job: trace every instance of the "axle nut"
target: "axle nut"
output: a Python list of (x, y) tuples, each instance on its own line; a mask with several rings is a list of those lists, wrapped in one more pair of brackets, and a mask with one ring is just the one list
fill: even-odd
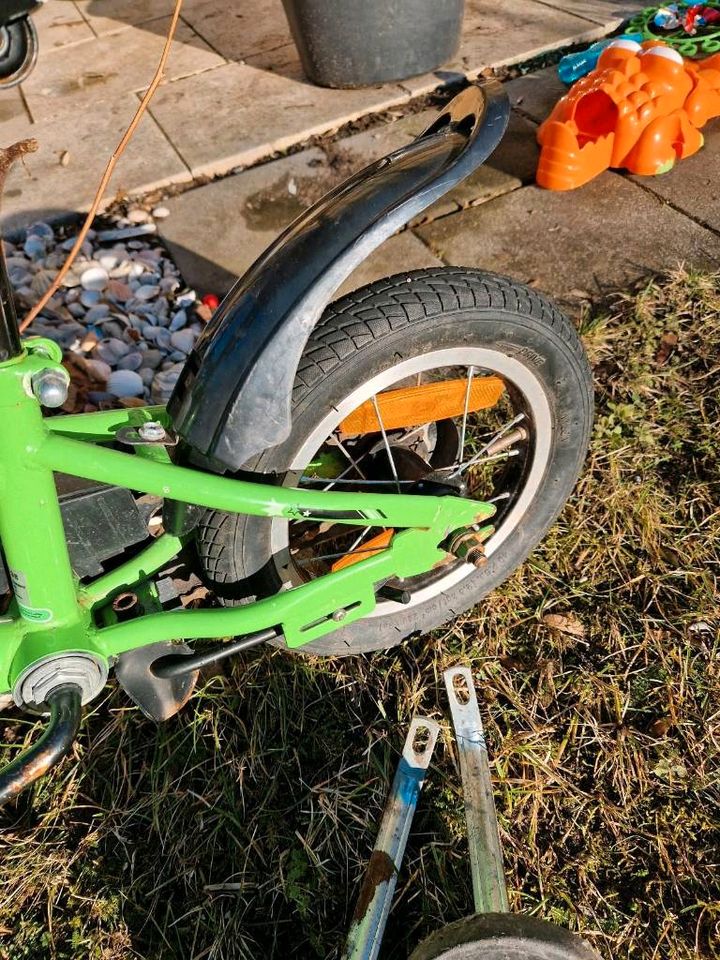
[(31, 384), (32, 392), (42, 406), (49, 408), (57, 408), (62, 406), (67, 399), (70, 380), (69, 375), (63, 367), (42, 369), (31, 377)]

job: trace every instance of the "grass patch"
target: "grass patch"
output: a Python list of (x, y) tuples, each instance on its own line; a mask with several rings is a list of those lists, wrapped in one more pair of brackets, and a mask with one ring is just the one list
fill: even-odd
[[(338, 954), (408, 721), (416, 709), (447, 716), (440, 671), (460, 659), (472, 663), (487, 724), (513, 907), (583, 931), (604, 957), (644, 960), (716, 957), (720, 916), (718, 751), (720, 696), (720, 645), (718, 641), (720, 296), (717, 277), (680, 272), (619, 301), (614, 312), (587, 315), (582, 327), (596, 375), (598, 409), (592, 450), (574, 497), (544, 544), (515, 576), (474, 612), (437, 633), (381, 655), (344, 661), (295, 658), (279, 652), (253, 652), (229, 671), (208, 680), (181, 715), (160, 728), (145, 720), (112, 688), (87, 718), (74, 756), (19, 803), (0, 839), (0, 956), (5, 960), (171, 960), (257, 960), (273, 956), (331, 957)], [(384, 958), (399, 960), (429, 931), (472, 911), (461, 796), (450, 736), (445, 732), (421, 800), (386, 937)], [(8, 716), (0, 730), (7, 745), (32, 734), (31, 722)]]

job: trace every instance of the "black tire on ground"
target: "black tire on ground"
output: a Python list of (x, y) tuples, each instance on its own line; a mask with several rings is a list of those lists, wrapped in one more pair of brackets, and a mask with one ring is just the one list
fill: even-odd
[(486, 914), (468, 917), (450, 924), (433, 934), (417, 947), (411, 955), (410, 960), (600, 960), (598, 953), (578, 936), (562, 928), (534, 918), (510, 914)]
[[(540, 385), (549, 409), (551, 442), (545, 471), (530, 505), (517, 525), (483, 567), (429, 599), (389, 614), (361, 620), (299, 648), (299, 652), (324, 655), (348, 655), (392, 647), (409, 635), (427, 632), (469, 609), (505, 580), (527, 557), (548, 531), (574, 487), (587, 449), (592, 422), (592, 379), (583, 348), (573, 327), (552, 303), (531, 288), (482, 271), (450, 267), (411, 272), (379, 281), (343, 297), (330, 306), (308, 341), (296, 375), (293, 393), (293, 427), (285, 443), (261, 453), (246, 469), (255, 473), (274, 474), (277, 483), (323, 415), (372, 378), (405, 359), (441, 350), (479, 346), (502, 354)], [(205, 580), (225, 605), (273, 594), (282, 585), (271, 556), (269, 519), (208, 511), (198, 530), (198, 549)]]

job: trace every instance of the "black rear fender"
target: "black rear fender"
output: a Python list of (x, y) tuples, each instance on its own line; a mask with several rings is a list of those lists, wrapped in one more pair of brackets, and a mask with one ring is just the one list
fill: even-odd
[(375, 248), (482, 164), (499, 144), (507, 125), (510, 110), (507, 97), (498, 83), (469, 87), (456, 96), (426, 131), (412, 143), (375, 162), (330, 192), (291, 224), (233, 287), (196, 343), (167, 407), (176, 431), (194, 451), (223, 468), (236, 471), (258, 453), (287, 439), (291, 426), (291, 392), (300, 357), (311, 332), (337, 288)]

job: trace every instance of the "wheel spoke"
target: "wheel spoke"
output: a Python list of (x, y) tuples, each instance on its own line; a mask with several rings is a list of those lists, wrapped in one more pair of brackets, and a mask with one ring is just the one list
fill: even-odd
[(363, 479), (366, 479), (365, 475), (359, 465), (348, 452), (344, 445), (335, 432), (334, 438), (337, 445), (341, 451), (351, 464), (351, 466), (355, 468)]
[(463, 418), (459, 446), (459, 459), (462, 460), (464, 452), (468, 414), (472, 386), (472, 382), (475, 371), (475, 367), (471, 364), (468, 368), (467, 384), (465, 398)]
[(495, 433), (488, 443), (483, 446), (479, 452), (466, 462), (459, 465), (451, 475), (451, 478), (457, 477), (463, 472), (478, 464), (481, 460), (488, 461), (502, 456), (517, 455), (520, 451), (504, 451), (500, 454), (485, 458), (484, 456), (491, 447), (514, 427), (522, 421), (525, 417), (525, 413), (521, 413), (507, 423)]
[(400, 494), (400, 484), (399, 479), (391, 449), (387, 436), (379, 406), (377, 399), (377, 395), (373, 395), (372, 400), (375, 410), (380, 428), (390, 467), (397, 489)]

